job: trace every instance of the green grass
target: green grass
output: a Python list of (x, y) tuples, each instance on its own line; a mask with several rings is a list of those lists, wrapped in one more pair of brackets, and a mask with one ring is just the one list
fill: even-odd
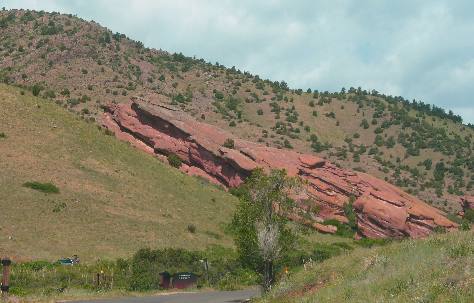
[(289, 278), (283, 278), (270, 294), (259, 302), (467, 302), (474, 302), (474, 235), (472, 231), (466, 231), (435, 235), (425, 239), (417, 240), (406, 240), (371, 249), (358, 248), (323, 262), (306, 271), (301, 270), (291, 274)]
[(35, 190), (40, 191), (44, 193), (59, 193), (59, 188), (54, 185), (55, 184), (49, 183), (42, 183), (34, 181), (35, 182), (27, 182), (22, 185), (25, 187), (30, 188)]
[[(6, 85), (0, 85), (0, 119), (3, 130), (9, 136), (1, 140), (0, 165), (0, 250), (3, 256), (9, 255), (18, 260), (41, 259), (52, 260), (77, 254), (85, 261), (129, 256), (141, 247), (180, 247), (190, 249), (203, 249), (212, 244), (233, 245), (230, 237), (224, 233), (223, 226), (229, 222), (235, 206), (236, 199), (224, 191), (185, 174), (136, 149), (112, 136), (107, 135), (94, 124), (90, 123), (50, 101), (34, 97), (30, 94), (21, 95), (20, 90)], [(43, 194), (31, 188), (47, 192), (55, 192), (53, 185), (61, 190), (55, 194)], [(196, 227), (195, 233), (190, 233), (186, 227), (191, 224)], [(51, 185), (32, 182), (47, 180)], [(28, 188), (22, 185), (29, 181)]]

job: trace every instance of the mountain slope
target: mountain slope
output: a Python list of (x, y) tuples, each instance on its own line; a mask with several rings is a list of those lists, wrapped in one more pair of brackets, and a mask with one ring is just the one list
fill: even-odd
[(272, 82), (247, 73), (183, 56), (146, 48), (141, 43), (113, 33), (93, 22), (87, 22), (76, 17), (51, 13), (12, 10), (0, 12), (1, 51), (0, 77), (3, 81), (28, 88), (33, 91), (79, 113), (89, 119), (95, 119), (102, 111), (101, 106), (110, 102), (128, 102), (131, 96), (139, 96), (150, 102), (158, 100), (178, 106), (198, 119), (230, 131), (239, 137), (276, 147), (316, 153), (344, 167), (366, 172), (400, 187), (437, 207), (454, 214), (461, 210), (460, 196), (473, 195), (474, 182), (473, 127), (462, 124), (459, 117), (435, 107), (418, 102), (410, 102), (400, 97), (385, 96), (378, 92), (351, 88), (332, 93), (309, 90), (290, 90), (284, 82)]
[[(0, 137), (0, 254), (14, 256), (18, 258), (42, 258), (51, 259), (78, 254), (84, 259), (120, 257), (127, 256), (143, 247), (182, 247), (191, 249), (204, 248), (210, 244), (231, 245), (231, 241), (222, 231), (223, 225), (229, 221), (236, 201), (232, 196), (200, 179), (189, 177), (105, 133), (96, 126), (65, 110), (50, 101), (34, 97), (29, 93), (1, 84), (0, 89), (0, 133), (5, 134)], [(59, 193), (43, 193), (24, 186), (26, 182), (52, 183), (59, 188)], [(194, 234), (188, 225), (195, 225)]]

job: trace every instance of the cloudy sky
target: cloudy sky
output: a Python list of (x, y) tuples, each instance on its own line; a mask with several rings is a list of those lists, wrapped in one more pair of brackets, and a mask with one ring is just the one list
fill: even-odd
[(68, 0), (0, 0), (0, 5), (9, 8), (24, 8), (71, 13), (87, 20), (94, 20), (111, 29), (143, 42), (147, 47), (158, 48), (200, 58), (245, 70), (273, 80), (285, 80), (291, 87), (338, 91), (341, 87), (360, 86), (366, 89), (376, 89), (383, 93), (402, 96), (441, 106), (463, 116), (466, 122), (474, 123), (474, 99), (470, 90), (474, 87), (474, 1), (448, 0), (443, 1), (433, 0), (362, 1), (270, 0), (255, 1), (249, 0), (133, 0), (98, 0), (90, 1)]

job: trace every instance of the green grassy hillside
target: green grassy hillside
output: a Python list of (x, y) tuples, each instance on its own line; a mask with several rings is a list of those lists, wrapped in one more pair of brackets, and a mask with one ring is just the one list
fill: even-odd
[[(152, 157), (106, 134), (95, 125), (47, 100), (35, 97), (16, 88), (0, 84), (0, 184), (0, 256), (10, 255), (19, 259), (39, 258), (52, 259), (77, 254), (87, 260), (127, 256), (143, 247), (181, 247), (191, 249), (201, 249), (212, 243), (231, 245), (231, 241), (223, 232), (223, 225), (229, 221), (236, 201), (231, 195), (200, 180), (187, 176)], [(24, 185), (28, 182), (51, 183), (59, 189), (59, 194), (46, 187), (43, 192)]]
[(380, 247), (369, 249), (358, 248), (344, 255), (332, 258), (305, 271), (302, 269), (286, 278), (282, 279), (279, 283), (267, 297), (259, 302), (413, 302), (474, 302), (474, 234), (470, 231), (438, 235), (421, 240), (407, 240)]
[(367, 172), (398, 186), (443, 210), (455, 214), (461, 210), (457, 196), (474, 195), (474, 126), (462, 124), (460, 118), (452, 113), (425, 103), (409, 100), (359, 88), (343, 88), (337, 92), (322, 92), (313, 87), (309, 89), (290, 89), (284, 81), (263, 80), (256, 75), (178, 54), (147, 48), (140, 42), (134, 41), (119, 33), (114, 33), (94, 22), (87, 22), (71, 15), (20, 10), (0, 11), (0, 81), (20, 86), (74, 111), (91, 120), (97, 119), (102, 112), (101, 106), (112, 101), (125, 102), (132, 96), (141, 96), (150, 101), (158, 100), (171, 103), (201, 120), (228, 130), (240, 137), (272, 146), (319, 154), (343, 167)]

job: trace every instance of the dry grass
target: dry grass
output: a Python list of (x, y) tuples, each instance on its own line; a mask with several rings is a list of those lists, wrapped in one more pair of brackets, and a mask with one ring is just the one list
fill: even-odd
[(268, 297), (258, 302), (444, 302), (474, 302), (474, 236), (472, 231), (432, 236), (422, 240), (408, 240), (373, 249), (356, 249), (348, 254), (330, 259), (307, 271), (302, 270), (281, 281)]
[[(138, 151), (126, 144), (106, 135), (93, 124), (89, 124), (75, 115), (66, 111), (50, 101), (33, 97), (28, 93), (21, 95), (18, 89), (0, 85), (0, 129), (8, 136), (0, 141), (0, 255), (10, 255), (18, 259), (40, 258), (53, 260), (63, 256), (77, 254), (86, 260), (127, 256), (139, 248), (147, 246), (154, 247), (176, 246), (192, 249), (203, 248), (212, 243), (231, 245), (231, 241), (223, 232), (222, 227), (231, 216), (236, 200), (225, 192), (186, 175), (161, 163), (153, 157)], [(59, 188), (60, 194), (46, 194), (21, 186), (28, 181), (51, 183)], [(190, 233), (187, 229), (188, 224), (196, 225), (196, 233)]]

